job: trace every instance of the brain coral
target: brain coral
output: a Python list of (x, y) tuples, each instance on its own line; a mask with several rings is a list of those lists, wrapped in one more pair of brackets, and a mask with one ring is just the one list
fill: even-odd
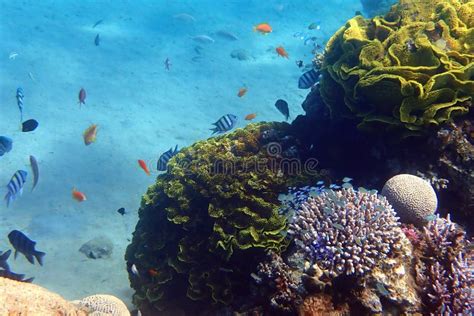
[(400, 174), (389, 179), (385, 184), (381, 192), (387, 199), (394, 208), (401, 221), (408, 224), (413, 224), (420, 227), (427, 223), (429, 216), (433, 215), (436, 211), (438, 202), (436, 194), (431, 184), (423, 179), (413, 175), (407, 174)]
[(81, 307), (87, 308), (92, 314), (89, 315), (116, 316), (130, 316), (130, 313), (127, 308), (125, 304), (119, 299), (111, 295), (101, 294), (92, 295), (77, 301), (72, 302)]
[(371, 130), (400, 131), (406, 134), (421, 134), (426, 127), (443, 123), (455, 115), (466, 114), (472, 106), (474, 92), (474, 2), (469, 0), (434, 0), (430, 1), (400, 0), (385, 17), (377, 16), (370, 20), (357, 16), (349, 20), (329, 41), (326, 47), (325, 59), (322, 67), (321, 94), (333, 117), (344, 117), (356, 120), (362, 129)]
[[(264, 256), (267, 250), (280, 251), (288, 245), (284, 232), (287, 227), (286, 218), (278, 212), (279, 205), (278, 194), (305, 176), (299, 173), (291, 174), (281, 165), (282, 160), (298, 162), (296, 140), (288, 135), (289, 125), (280, 123), (249, 125), (232, 133), (202, 141), (182, 150), (170, 160), (168, 173), (160, 175), (143, 197), (139, 213), (139, 219), (131, 244), (127, 247), (126, 257), (131, 285), (135, 289), (134, 302), (141, 310), (153, 314), (159, 309), (167, 309), (174, 305), (194, 310), (200, 306), (210, 307), (231, 303), (235, 294), (247, 291), (251, 273)], [(134, 264), (140, 275), (131, 274), (131, 267)]]
[(296, 246), (306, 253), (306, 258), (311, 264), (315, 263), (334, 277), (344, 274), (364, 275), (384, 259), (389, 257), (401, 248), (402, 231), (399, 227), (398, 219), (390, 205), (384, 197), (365, 190), (355, 190), (351, 188), (344, 188), (337, 191), (327, 189), (318, 195), (310, 198), (302, 204), (289, 226), (289, 234), (294, 237)]

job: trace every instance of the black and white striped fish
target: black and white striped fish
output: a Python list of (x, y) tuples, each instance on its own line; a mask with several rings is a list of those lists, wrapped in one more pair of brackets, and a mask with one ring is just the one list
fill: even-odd
[(23, 89), (20, 87), (19, 87), (16, 94), (17, 104), (19, 108), (21, 117), (20, 118), (20, 122), (24, 121), (23, 120), (23, 100), (24, 96)]
[(26, 182), (27, 172), (23, 170), (19, 170), (15, 172), (15, 173), (12, 177), (7, 186), (8, 191), (5, 197), (5, 199), (7, 202), (7, 207), (8, 207), (11, 201), (15, 200), (18, 196), (22, 194), (23, 187), (25, 182)]
[(177, 144), (173, 151), (173, 148), (171, 148), (167, 151), (162, 154), (159, 158), (157, 164), (157, 170), (160, 171), (164, 171), (167, 169), (167, 165), (170, 159), (178, 153), (178, 147)]
[(318, 81), (320, 74), (319, 70), (311, 69), (300, 76), (298, 83), (298, 88), (302, 89), (306, 89), (310, 88)]
[(216, 126), (217, 127), (210, 129), (214, 132), (211, 134), (220, 133), (224, 133), (232, 129), (236, 125), (237, 121), (237, 116), (236, 116), (232, 114), (227, 114), (223, 116), (216, 122), (212, 124)]

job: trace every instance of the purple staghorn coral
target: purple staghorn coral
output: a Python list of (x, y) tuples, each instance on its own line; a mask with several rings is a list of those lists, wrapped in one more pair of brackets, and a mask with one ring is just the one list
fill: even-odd
[(315, 263), (334, 277), (344, 274), (363, 275), (374, 267), (382, 260), (389, 257), (401, 248), (401, 234), (400, 225), (393, 209), (384, 197), (368, 191), (362, 188), (355, 190), (349, 187), (338, 190), (326, 189), (316, 196), (308, 198), (290, 221), (288, 234), (293, 237), (296, 245), (304, 253), (311, 264)]
[(420, 246), (421, 256), (416, 268), (417, 272), (416, 280), (422, 291), (422, 297), (425, 307), (429, 313), (438, 314), (469, 314), (473, 312), (472, 292), (471, 288), (474, 284), (466, 255), (466, 249), (465, 232), (453, 222), (451, 222), (449, 215), (447, 219), (437, 218), (429, 223), (424, 229)]

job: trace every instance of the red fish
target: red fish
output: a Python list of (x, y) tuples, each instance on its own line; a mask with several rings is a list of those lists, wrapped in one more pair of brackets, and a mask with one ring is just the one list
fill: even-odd
[(276, 51), (279, 56), (289, 59), (288, 54), (284, 48), (285, 47), (280, 46), (276, 48)]
[(73, 187), (72, 196), (75, 200), (79, 202), (83, 202), (83, 201), (87, 200), (86, 195), (83, 193), (82, 192), (78, 191), (74, 188)]
[(244, 88), (239, 89), (237, 96), (239, 97), (243, 97), (246, 93), (247, 92), (247, 88), (244, 87)]
[(84, 88), (83, 88), (81, 88), (79, 92), (79, 101), (80, 107), (83, 103), (85, 106), (86, 92)]
[(255, 114), (257, 113), (251, 113), (245, 116), (245, 120), (251, 120), (255, 119), (257, 115)]
[(150, 175), (150, 172), (145, 162), (146, 161), (140, 160), (138, 160), (138, 163), (140, 167), (144, 170), (147, 175)]
[(159, 273), (157, 269), (154, 269), (152, 268), (148, 270), (149, 273), (151, 277), (155, 277), (159, 275)]

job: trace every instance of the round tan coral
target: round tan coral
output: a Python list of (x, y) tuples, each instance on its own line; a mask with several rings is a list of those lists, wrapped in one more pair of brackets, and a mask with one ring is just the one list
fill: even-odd
[(406, 223), (413, 224), (419, 227), (427, 223), (429, 216), (434, 214), (437, 208), (437, 197), (435, 192), (430, 183), (419, 177), (408, 174), (400, 174), (389, 179), (385, 184), (381, 192), (382, 195), (386, 197), (388, 201), (393, 207), (399, 217), (401, 222)]
[(102, 316), (130, 316), (130, 313), (125, 304), (119, 299), (111, 295), (99, 294), (95, 294), (97, 295), (92, 295), (77, 301), (72, 302), (81, 307), (86, 308), (93, 314), (89, 315)]

